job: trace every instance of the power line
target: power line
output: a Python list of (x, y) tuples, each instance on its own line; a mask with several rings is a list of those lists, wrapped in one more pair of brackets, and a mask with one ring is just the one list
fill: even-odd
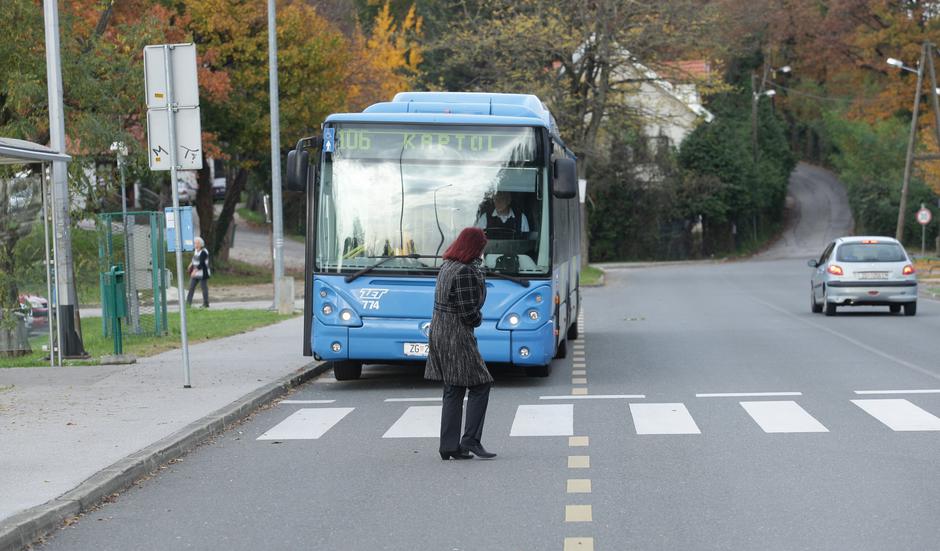
[(786, 91), (789, 94), (811, 98), (826, 101), (870, 104), (882, 102), (885, 100), (875, 98), (863, 98), (856, 96), (824, 96), (800, 91), (768, 80), (767, 84), (774, 88)]

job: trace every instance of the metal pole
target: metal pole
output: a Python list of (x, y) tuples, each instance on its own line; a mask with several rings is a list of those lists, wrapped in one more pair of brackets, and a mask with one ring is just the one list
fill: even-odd
[(51, 273), (49, 250), (50, 245), (48, 227), (49, 217), (46, 184), (46, 171), (47, 165), (43, 164), (40, 174), (40, 179), (42, 199), (42, 213), (43, 223), (44, 245), (45, 265), (47, 288), (47, 327), (49, 335), (49, 353), (50, 367), (54, 367), (55, 363), (55, 352), (56, 348), (53, 333), (53, 314)]
[(914, 149), (917, 130), (917, 126), (922, 89), (924, 70), (927, 54), (927, 44), (922, 45), (922, 53), (918, 67), (917, 74), (917, 80), (914, 105), (909, 136), (901, 194), (896, 232), (896, 240), (903, 241), (904, 222), (907, 198), (913, 163)]
[(938, 147), (940, 147), (940, 101), (938, 101), (937, 80), (933, 57), (935, 46), (931, 43), (926, 44), (927, 67), (929, 71), (931, 86), (931, 90), (930, 95), (935, 122), (934, 129)]
[(274, 283), (274, 307), (278, 309), (281, 299), (281, 279), (284, 275), (283, 252), (284, 239), (283, 234), (281, 179), (280, 148), (279, 135), (279, 98), (277, 68), (277, 49), (275, 0), (268, 0), (269, 87), (271, 126), (270, 130), (271, 138), (272, 201), (272, 211)]
[[(71, 245), (67, 164), (62, 161), (54, 161), (52, 172), (52, 198), (54, 215), (53, 228), (53, 240), (59, 244), (55, 255), (56, 269), (56, 300), (59, 317), (59, 349), (65, 348), (65, 356), (83, 356), (85, 352), (80, 333), (80, 319), (77, 304)], [(66, 150), (63, 92), (60, 57), (60, 48), (57, 0), (43, 0), (44, 14), (47, 84), (50, 126), (50, 144), (53, 149), (63, 154)]]
[(178, 293), (184, 376), (184, 388), (191, 388), (191, 379), (188, 342), (187, 320), (183, 287), (183, 259), (182, 252), (183, 248), (179, 202), (177, 169), (178, 165), (177, 156), (175, 113), (178, 108), (175, 101), (171, 54), (173, 47), (169, 45), (164, 45), (165, 67), (165, 75), (167, 87), (167, 111), (169, 134), (169, 143), (171, 167), (171, 180), (175, 238), (176, 242), (175, 255), (177, 267)]

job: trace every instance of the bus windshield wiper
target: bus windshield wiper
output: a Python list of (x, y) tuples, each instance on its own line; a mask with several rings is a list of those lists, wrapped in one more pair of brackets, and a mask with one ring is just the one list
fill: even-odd
[(510, 275), (487, 268), (485, 272), (487, 276), (493, 276), (499, 278), (503, 278), (516, 283), (524, 287), (529, 287), (530, 285), (529, 280), (519, 277)]
[(346, 283), (350, 283), (359, 277), (369, 272), (387, 262), (394, 259), (401, 259), (406, 258), (410, 259), (433, 258), (440, 258), (439, 256), (433, 255), (409, 254), (405, 254), (401, 255), (393, 255), (372, 258), (381, 258), (379, 261), (356, 272), (345, 277), (344, 280)]

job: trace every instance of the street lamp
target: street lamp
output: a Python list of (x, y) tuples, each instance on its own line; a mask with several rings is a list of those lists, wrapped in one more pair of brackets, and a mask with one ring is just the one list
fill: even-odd
[(751, 115), (752, 137), (752, 154), (755, 164), (758, 159), (758, 127), (757, 123), (758, 107), (758, 102), (761, 96), (774, 97), (777, 92), (773, 89), (765, 90), (769, 75), (778, 71), (787, 74), (791, 73), (791, 68), (788, 64), (778, 69), (765, 64), (759, 87), (757, 83), (757, 75), (752, 74), (752, 111)]
[(895, 58), (890, 57), (885, 60), (887, 64), (907, 71), (912, 73), (919, 74), (919, 70), (917, 69), (911, 68), (905, 65), (902, 61)]

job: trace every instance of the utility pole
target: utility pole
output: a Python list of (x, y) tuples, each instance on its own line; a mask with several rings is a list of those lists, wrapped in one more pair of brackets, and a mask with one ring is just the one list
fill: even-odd
[(277, 40), (276, 13), (275, 0), (268, 0), (269, 91), (270, 101), (270, 113), (271, 121), (270, 125), (272, 188), (272, 223), (273, 245), (274, 289), (274, 309), (278, 309), (282, 299), (282, 279), (284, 275), (283, 246), (284, 242), (283, 233), (282, 202), (280, 152), (279, 129), (279, 98), (277, 68)]
[[(53, 236), (58, 248), (55, 255), (56, 285), (55, 300), (59, 331), (59, 347), (64, 357), (82, 357), (86, 355), (82, 340), (74, 273), (71, 244), (67, 164), (63, 161), (54, 161), (52, 169), (52, 196), (54, 216)], [(47, 84), (49, 110), (51, 147), (59, 153), (66, 153), (63, 92), (60, 57), (60, 48), (57, 0), (43, 0), (44, 13)]]
[[(921, 57), (916, 71), (906, 67), (900, 61), (889, 59), (890, 64), (917, 74), (916, 89), (908, 142), (906, 154), (904, 171), (896, 230), (896, 237), (897, 241), (903, 241), (906, 208), (910, 181), (914, 162), (918, 120), (921, 100), (924, 70), (929, 58), (932, 70), (932, 44), (925, 42), (922, 46)], [(936, 86), (934, 85), (932, 92), (935, 117), (939, 117), (937, 109)], [(936, 81), (935, 74), (932, 74), (932, 82)]]

